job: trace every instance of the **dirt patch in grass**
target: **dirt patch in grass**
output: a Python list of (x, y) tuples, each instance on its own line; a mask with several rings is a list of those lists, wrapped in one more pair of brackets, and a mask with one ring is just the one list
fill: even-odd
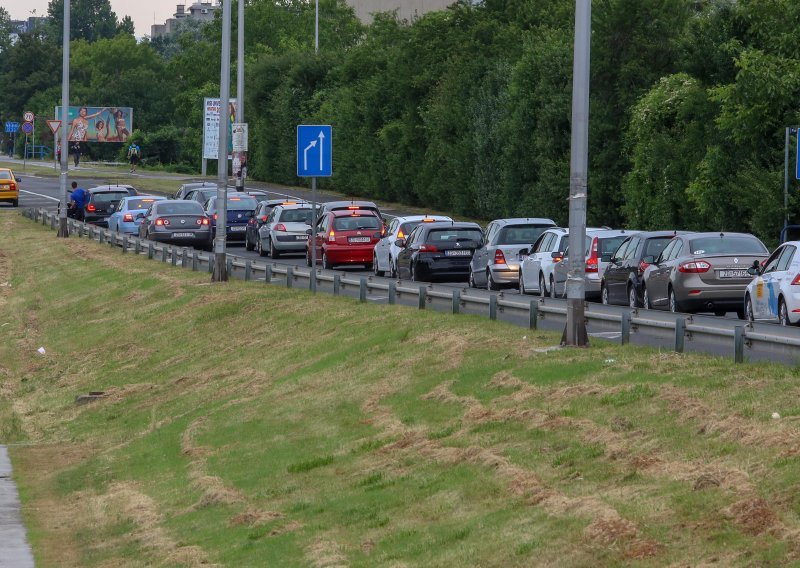
[(249, 510), (234, 516), (229, 519), (229, 526), (238, 526), (245, 525), (250, 527), (254, 527), (265, 524), (284, 517), (284, 515), (278, 512), (253, 510)]
[(738, 501), (729, 507), (725, 512), (746, 533), (752, 535), (760, 535), (768, 532), (772, 534), (782, 532), (779, 528), (781, 524), (776, 514), (762, 498), (753, 498)]
[(194, 439), (197, 434), (207, 426), (207, 417), (201, 417), (192, 422), (183, 433), (181, 443), (182, 453), (190, 458), (190, 477), (195, 488), (202, 493), (200, 500), (192, 507), (196, 509), (223, 504), (227, 505), (244, 502), (245, 498), (240, 492), (233, 488), (226, 486), (223, 480), (217, 476), (210, 475), (206, 472), (207, 464), (207, 457), (213, 453), (212, 449), (196, 445)]
[(341, 549), (340, 545), (329, 539), (322, 538), (315, 541), (306, 551), (306, 557), (314, 568), (347, 568), (346, 558)]

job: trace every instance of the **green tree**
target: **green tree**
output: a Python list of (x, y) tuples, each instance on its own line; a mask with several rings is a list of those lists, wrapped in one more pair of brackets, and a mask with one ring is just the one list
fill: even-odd
[[(105, 38), (110, 38), (117, 34), (119, 24), (116, 14), (112, 11), (110, 0), (71, 0), (70, 23), (70, 39), (82, 39), (90, 42)], [(50, 0), (48, 7), (49, 24), (48, 29), (48, 35), (56, 43), (60, 45), (63, 39), (63, 21), (64, 0)]]

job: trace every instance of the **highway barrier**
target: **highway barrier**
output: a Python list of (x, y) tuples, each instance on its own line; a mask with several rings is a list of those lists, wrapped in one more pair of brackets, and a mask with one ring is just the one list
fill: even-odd
[[(472, 314), (534, 330), (563, 331), (566, 324), (567, 301), (563, 299), (510, 295), (465, 287), (461, 288), (379, 277), (354, 275), (341, 271), (298, 267), (271, 261), (258, 262), (228, 254), (227, 258), (228, 276), (291, 288), (299, 288), (355, 298), (360, 301), (438, 310), (455, 314)], [(731, 357), (736, 361), (769, 361), (792, 365), (800, 364), (800, 328), (693, 314), (678, 314), (664, 311), (587, 303), (585, 314), (587, 328), (591, 336), (629, 344), (645, 345), (679, 353), (691, 351)], [(190, 270), (213, 272), (214, 255), (188, 248), (154, 242), (69, 219), (70, 235), (85, 236), (120, 249), (123, 254), (130, 252)], [(57, 213), (39, 209), (26, 209), (24, 215), (54, 229), (57, 225)]]

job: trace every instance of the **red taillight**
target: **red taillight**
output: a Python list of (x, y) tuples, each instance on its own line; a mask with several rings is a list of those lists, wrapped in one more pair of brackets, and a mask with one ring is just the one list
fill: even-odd
[(89, 203), (86, 207), (87, 211), (91, 212), (95, 212), (96, 211), (96, 207), (93, 203)]
[(691, 261), (680, 264), (677, 271), (684, 273), (705, 273), (711, 268), (710, 264), (704, 261)]
[(169, 219), (159, 218), (157, 218), (155, 222), (156, 225), (163, 226), (169, 225), (170, 223)]
[(133, 222), (134, 220), (133, 215), (129, 213), (127, 213), (123, 215), (123, 222)]
[(282, 232), (286, 232), (287, 230), (284, 224), (280, 223), (276, 225), (275, 224), (274, 230), (277, 231)]
[(598, 238), (594, 236), (592, 243), (590, 251), (590, 255), (586, 262), (585, 273), (598, 273), (598, 266), (599, 266), (597, 254), (598, 244)]
[(335, 233), (332, 229), (329, 233), (328, 237), (328, 241), (331, 242), (335, 242)]
[(12, 182), (9, 187), (10, 190), (15, 191), (17, 188), (16, 183)]
[(494, 264), (506, 264), (506, 260), (503, 251), (499, 249), (497, 249), (495, 253), (494, 260)]
[(791, 283), (791, 285), (800, 285), (800, 274), (797, 274)]
[(266, 217), (265, 215), (260, 217), (260, 221), (263, 223), (266, 223), (267, 219), (267, 215)]
[(209, 219), (204, 217), (200, 220), (200, 224), (203, 225), (210, 225), (210, 223)]
[(438, 248), (434, 245), (426, 244), (422, 244), (421, 246), (420, 244), (419, 252), (438, 252)]
[(214, 214), (213, 215), (213, 219), (216, 221), (218, 217), (216, 213)]
[(640, 277), (643, 274), (649, 265), (650, 264), (646, 262), (642, 260), (643, 261), (640, 261), (638, 269)]

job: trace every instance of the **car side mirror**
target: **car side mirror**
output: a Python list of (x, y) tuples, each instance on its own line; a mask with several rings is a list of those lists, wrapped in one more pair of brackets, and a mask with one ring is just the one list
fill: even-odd
[(311, 236), (313, 232), (311, 228), (310, 228), (306, 230), (306, 234), (310, 236)]
[(747, 269), (747, 273), (752, 276), (756, 276), (760, 275), (760, 271), (759, 268), (755, 267), (751, 267)]
[(405, 248), (406, 244), (406, 239), (398, 239), (396, 240), (395, 240), (394, 244), (400, 248)]
[(560, 259), (564, 257), (566, 253), (562, 252), (552, 252), (551, 254), (551, 258), (554, 259)]
[(518, 253), (520, 257), (529, 255), (529, 249), (527, 248), (523, 248)]
[(138, 213), (135, 218), (138, 220), (146, 218), (144, 213)]
[(654, 264), (658, 263), (656, 257), (652, 256), (647, 256), (643, 257), (642, 262), (643, 262), (647, 264)]
[(376, 232), (375, 234), (374, 232), (373, 238), (378, 239), (384, 238), (383, 237), (383, 233), (381, 232)]
[(613, 257), (612, 253), (605, 253), (601, 255), (601, 262), (614, 262), (617, 260)]

